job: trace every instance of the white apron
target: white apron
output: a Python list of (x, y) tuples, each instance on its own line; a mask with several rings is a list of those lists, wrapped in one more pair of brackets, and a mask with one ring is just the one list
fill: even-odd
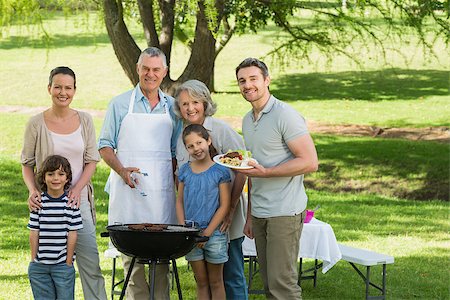
[(168, 109), (162, 114), (133, 113), (136, 89), (134, 89), (130, 99), (129, 110), (122, 122), (118, 138), (116, 155), (124, 167), (138, 167), (143, 174), (147, 172), (148, 176), (141, 176), (140, 188), (148, 195), (143, 197), (137, 189), (129, 187), (115, 171), (111, 170), (110, 179), (110, 195), (108, 217), (108, 225), (120, 223), (141, 223), (176, 224), (175, 195), (172, 166), (171, 148), (172, 124)]

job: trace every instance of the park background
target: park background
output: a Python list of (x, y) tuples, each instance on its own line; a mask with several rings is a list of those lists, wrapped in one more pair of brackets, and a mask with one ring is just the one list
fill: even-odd
[[(266, 56), (281, 33), (277, 27), (270, 23), (256, 34), (235, 35), (216, 59), (214, 100), (218, 102), (217, 116), (229, 121), (240, 132), (239, 120), (251, 108), (239, 94), (234, 75), (234, 67), (247, 56), (265, 58), (272, 76), (271, 92), (297, 109), (310, 122), (323, 125), (359, 125), (377, 128), (412, 128), (424, 133), (431, 128), (443, 131), (444, 139), (440, 141), (424, 141), (398, 138), (312, 133), (320, 160), (319, 172), (305, 176), (310, 208), (321, 204), (316, 218), (331, 224), (339, 242), (395, 256), (395, 264), (388, 266), (387, 295), (389, 299), (449, 299), (449, 222), (448, 215), (449, 185), (449, 144), (447, 139), (450, 116), (448, 49), (442, 39), (433, 43), (434, 57), (417, 46), (412, 35), (410, 44), (402, 45), (402, 54), (390, 51), (387, 61), (382, 60), (376, 50), (361, 57), (362, 65), (357, 65), (350, 59), (337, 55), (330, 61), (318, 53), (311, 53), (310, 61), (295, 60), (283, 65), (275, 58)], [(47, 89), (49, 71), (60, 64), (74, 68), (77, 76), (77, 92), (71, 107), (92, 112), (98, 135), (108, 103), (112, 97), (132, 87), (118, 62), (105, 29), (94, 14), (71, 17), (56, 14), (45, 19), (42, 24), (51, 38), (47, 43), (36, 27), (11, 26), (0, 40), (0, 282), (0, 299), (32, 299), (27, 274), (29, 254), (27, 223), (28, 219), (27, 192), (21, 176), (20, 153), (25, 125), (30, 116), (51, 105)], [(364, 294), (363, 282), (347, 263), (340, 262), (325, 274), (319, 274), (317, 288), (308, 281), (302, 283), (304, 299), (361, 299)], [(112, 261), (102, 255), (107, 246), (107, 240), (98, 236), (106, 227), (108, 199), (103, 188), (110, 169), (101, 161), (93, 178), (96, 194), (98, 240), (102, 271), (109, 291), (110, 287)], [(181, 73), (189, 57), (189, 50), (181, 43), (175, 42), (172, 54), (172, 78)], [(187, 270), (184, 259), (180, 259), (181, 281), (185, 299), (195, 298), (195, 284), (191, 270)], [(129, 20), (132, 33), (141, 48), (146, 48), (139, 24)], [(77, 277), (76, 298), (82, 300), (81, 283)]]

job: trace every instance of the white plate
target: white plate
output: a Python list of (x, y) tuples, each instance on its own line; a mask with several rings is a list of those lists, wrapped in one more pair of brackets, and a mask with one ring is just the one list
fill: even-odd
[(247, 162), (251, 160), (257, 162), (255, 159), (251, 158), (249, 160), (245, 161), (245, 160), (243, 161), (244, 165), (238, 166), (234, 166), (227, 164), (222, 163), (220, 160), (225, 154), (221, 154), (213, 157), (213, 161), (220, 165), (233, 169), (242, 170), (251, 169), (255, 167), (251, 166), (245, 165)]

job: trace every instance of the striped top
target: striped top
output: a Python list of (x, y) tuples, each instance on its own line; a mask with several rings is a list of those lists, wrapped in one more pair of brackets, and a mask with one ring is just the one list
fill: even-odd
[[(30, 213), (30, 219), (27, 227), (31, 230), (39, 230), (39, 243), (37, 255), (35, 261), (45, 264), (57, 264), (66, 261), (67, 247), (67, 237), (69, 231), (78, 230), (83, 228), (81, 215), (79, 209), (75, 209), (67, 206), (68, 200), (66, 193), (58, 198), (53, 198), (46, 193), (42, 193), (41, 198), (42, 208), (36, 211)], [(75, 253), (73, 259), (75, 261)]]

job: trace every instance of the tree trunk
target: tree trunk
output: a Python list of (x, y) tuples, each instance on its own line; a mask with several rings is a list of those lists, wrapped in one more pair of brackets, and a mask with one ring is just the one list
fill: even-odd
[[(195, 32), (195, 38), (192, 47), (191, 55), (187, 65), (183, 73), (177, 81), (181, 83), (190, 79), (196, 79), (205, 83), (212, 92), (214, 90), (212, 76), (214, 70), (215, 50), (216, 40), (212, 33), (208, 27), (208, 22), (205, 15), (205, 7), (202, 1), (198, 2), (199, 9), (197, 13), (197, 20)], [(216, 6), (218, 13), (220, 19), (223, 11), (223, 1), (216, 1)], [(217, 31), (218, 25), (215, 31)]]
[(171, 87), (174, 83), (170, 76), (171, 54), (172, 47), (173, 43), (174, 34), (175, 18), (175, 0), (159, 0), (160, 9), (161, 17), (161, 31), (159, 36), (160, 44), (160, 49), (164, 52), (166, 56), (169, 69), (166, 77), (165, 77), (161, 88), (167, 93), (171, 94), (175, 91), (173, 87), (171, 90), (165, 87)]
[(160, 5), (161, 17), (161, 25), (160, 42), (161, 50), (166, 54), (169, 67), (170, 65), (170, 61), (172, 46), (174, 35), (175, 13), (175, 0), (159, 0)]
[[(208, 27), (208, 21), (205, 14), (205, 6), (202, 0), (198, 0), (198, 4), (197, 21), (195, 31), (195, 38), (192, 44), (191, 55), (187, 65), (181, 76), (174, 81), (170, 77), (170, 73), (168, 73), (161, 86), (162, 90), (169, 94), (173, 94), (176, 88), (182, 83), (190, 79), (196, 79), (205, 83), (211, 91), (214, 91), (213, 81), (214, 65), (217, 53), (216, 44), (216, 39)], [(105, 21), (108, 33), (116, 55), (127, 76), (134, 85), (138, 83), (139, 79), (136, 70), (136, 63), (141, 51), (131, 36), (123, 19), (122, 1), (118, 0), (104, 0), (104, 7)], [(155, 17), (153, 11), (154, 0), (138, 0), (138, 5), (148, 46), (159, 47), (166, 55), (169, 68), (174, 32), (175, 6), (175, 0), (158, 0), (161, 14), (161, 32), (158, 37), (156, 26)], [(224, 11), (224, 0), (216, 0), (215, 5), (218, 13), (216, 18), (221, 21)], [(217, 33), (220, 23), (218, 21), (213, 31)]]
[(104, 0), (104, 11), (106, 28), (116, 55), (125, 73), (133, 85), (137, 84), (139, 80), (136, 70), (136, 63), (141, 51), (130, 34), (123, 19), (123, 10), (121, 1), (109, 0)]

